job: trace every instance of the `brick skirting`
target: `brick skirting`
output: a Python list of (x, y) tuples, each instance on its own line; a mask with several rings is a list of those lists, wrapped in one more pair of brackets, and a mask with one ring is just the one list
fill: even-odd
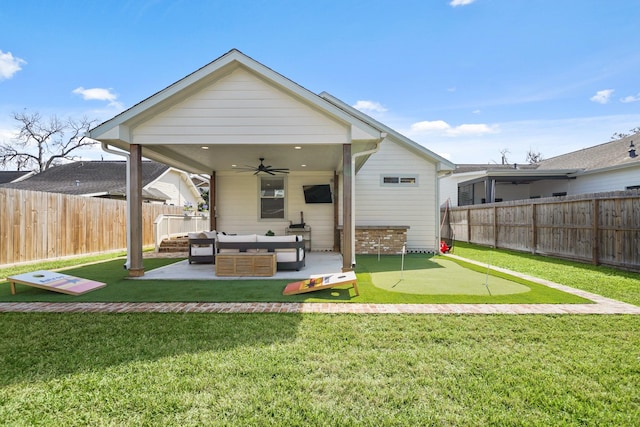
[[(400, 254), (407, 241), (407, 231), (410, 226), (357, 226), (355, 230), (355, 254)], [(341, 231), (341, 241), (342, 239), (342, 229)]]

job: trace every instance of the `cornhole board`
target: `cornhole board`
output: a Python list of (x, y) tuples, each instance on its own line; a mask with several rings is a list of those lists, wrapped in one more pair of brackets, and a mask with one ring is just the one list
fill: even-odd
[(355, 295), (358, 296), (359, 292), (357, 286), (356, 274), (352, 271), (348, 272), (329, 274), (325, 275), (311, 276), (311, 278), (301, 281), (289, 283), (283, 291), (283, 295), (293, 295), (325, 289), (343, 285), (352, 285), (355, 291)]
[(15, 284), (17, 283), (25, 285), (70, 295), (80, 295), (106, 286), (106, 283), (98, 282), (61, 273), (42, 270), (31, 272), (13, 276), (7, 278), (10, 284), (12, 296), (16, 294)]

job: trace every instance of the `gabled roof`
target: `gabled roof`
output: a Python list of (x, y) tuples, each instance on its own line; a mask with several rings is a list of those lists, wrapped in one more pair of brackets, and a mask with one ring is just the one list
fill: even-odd
[[(637, 143), (640, 143), (640, 135), (636, 134), (631, 136), (575, 151), (544, 160), (538, 163), (538, 170), (557, 169), (581, 169), (585, 171), (590, 171), (615, 167), (632, 166), (636, 166), (640, 167), (640, 148)], [(638, 154), (636, 157), (630, 157), (629, 152), (630, 144), (635, 138)]]
[[(262, 155), (267, 145), (272, 158), (283, 158), (274, 151), (286, 145), (282, 139), (268, 135), (262, 136), (256, 134), (236, 135), (233, 128), (223, 130), (230, 133), (224, 142), (200, 142), (180, 141), (175, 143), (137, 142), (134, 131), (158, 116), (213, 85), (238, 70), (245, 72), (304, 105), (314, 110), (324, 117), (343, 128), (349, 141), (371, 142), (381, 140), (380, 131), (369, 122), (348, 112), (235, 49), (233, 49), (222, 56), (147, 98), (111, 119), (90, 130), (89, 137), (128, 152), (130, 144), (141, 144), (143, 156), (193, 173), (208, 173), (212, 170), (230, 169), (230, 164), (251, 164)], [(323, 168), (314, 170), (335, 170), (341, 166), (339, 162), (343, 142), (333, 144), (308, 142), (305, 161), (290, 161), (289, 168), (299, 167), (302, 162), (307, 164), (306, 170), (313, 170), (314, 164), (322, 163)], [(225, 146), (233, 150), (236, 160), (228, 162), (222, 154)], [(216, 150), (210, 150), (206, 156), (199, 147), (203, 145), (215, 145)], [(290, 129), (283, 128), (290, 139), (295, 137)], [(242, 138), (243, 147), (239, 150), (236, 136)], [(237, 157), (243, 154), (250, 156), (251, 160)], [(337, 160), (329, 165), (329, 160)]]
[(0, 171), (0, 184), (16, 182), (20, 181), (24, 179), (33, 174), (33, 171)]
[[(27, 190), (88, 196), (124, 196), (126, 192), (126, 161), (80, 161), (53, 167), (22, 181), (2, 185), (2, 187)], [(143, 188), (157, 179), (168, 170), (169, 166), (150, 161), (142, 161), (142, 174)], [(154, 200), (166, 200), (170, 198), (156, 190), (143, 190), (143, 198)]]

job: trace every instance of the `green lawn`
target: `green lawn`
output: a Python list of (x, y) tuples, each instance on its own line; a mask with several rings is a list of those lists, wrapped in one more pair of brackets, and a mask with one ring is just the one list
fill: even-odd
[(640, 321), (638, 316), (391, 315), (267, 314), (9, 314), (0, 315), (0, 419), (2, 425), (72, 426), (77, 425), (193, 425), (318, 425), (421, 426), (425, 425), (610, 426), (635, 426), (640, 424)]
[[(640, 425), (640, 316), (568, 315), (365, 315), (334, 314), (109, 314), (83, 313), (69, 314), (5, 313), (0, 315), (0, 425), (178, 425), (182, 426), (219, 425), (399, 425), (635, 426)], [(640, 299), (639, 276), (628, 273), (494, 250), (491, 256), (493, 263), (530, 274), (539, 262), (545, 265), (536, 276), (592, 291), (637, 304)], [(486, 263), (488, 250), (458, 244), (454, 253)]]
[[(404, 265), (400, 256), (384, 256), (379, 260), (374, 256), (358, 256), (357, 265), (359, 296), (348, 286), (289, 296), (282, 295), (282, 291), (288, 282), (284, 280), (219, 280), (197, 281), (129, 280), (120, 259), (64, 270), (68, 274), (107, 283), (106, 287), (78, 296), (71, 296), (18, 284), (16, 295), (11, 295), (7, 283), (0, 286), (0, 301), (95, 302), (296, 302), (409, 303), (590, 303), (588, 300), (532, 282), (498, 273), (486, 274), (488, 270), (468, 264), (423, 254), (409, 254), (404, 259)], [(145, 259), (145, 268), (149, 270), (177, 261), (174, 259)]]

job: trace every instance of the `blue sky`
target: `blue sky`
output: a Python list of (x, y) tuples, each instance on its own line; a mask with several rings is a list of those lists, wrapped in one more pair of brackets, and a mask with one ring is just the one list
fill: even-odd
[[(640, 0), (396, 0), (342, 1), (149, 0), (125, 1), (24, 0), (5, 2), (0, 6), (0, 141), (8, 142), (17, 128), (11, 112), (26, 110), (44, 115), (83, 116), (106, 120), (235, 48), (315, 93), (326, 91), (456, 163), (498, 163), (504, 149), (510, 162), (523, 163), (530, 148), (546, 158), (609, 141), (614, 132), (626, 132), (640, 125)], [(87, 158), (101, 158), (101, 151), (82, 153)]]

